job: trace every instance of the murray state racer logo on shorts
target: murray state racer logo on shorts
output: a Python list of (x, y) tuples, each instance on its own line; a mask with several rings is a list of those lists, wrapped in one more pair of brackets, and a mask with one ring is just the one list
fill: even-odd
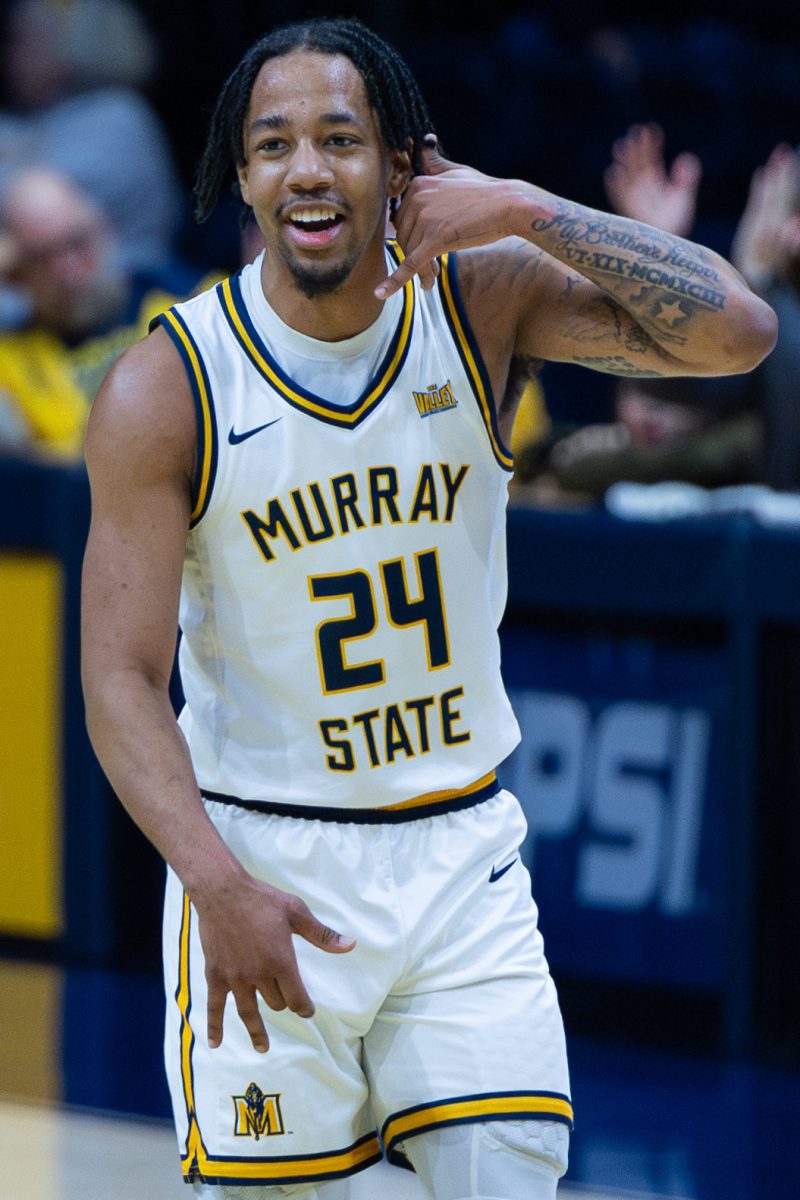
[(257, 1142), (261, 1136), (282, 1135), (285, 1131), (280, 1102), (280, 1094), (266, 1094), (252, 1081), (247, 1088), (245, 1094), (232, 1097), (235, 1110), (235, 1118), (234, 1135), (241, 1137), (254, 1137)]

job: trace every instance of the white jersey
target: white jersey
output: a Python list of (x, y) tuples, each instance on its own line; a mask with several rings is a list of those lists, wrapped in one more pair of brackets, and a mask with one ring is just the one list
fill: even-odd
[(241, 274), (168, 312), (160, 319), (185, 361), (199, 417), (197, 471), (183, 577), (180, 664), (186, 704), (180, 718), (203, 793), (270, 806), (356, 810), (448, 807), (496, 790), (494, 768), (515, 747), (520, 735), (501, 681), (497, 629), (506, 599), (505, 514), (511, 458), (500, 440), (488, 377), (462, 307), (452, 255), (430, 293), (415, 280), (406, 285), (387, 352), (359, 398), (336, 404), (338, 362), (324, 341), (313, 344), (321, 362), (330, 361), (326, 394), (314, 394), (289, 377), (279, 364), (281, 348), (265, 344), (245, 300)]

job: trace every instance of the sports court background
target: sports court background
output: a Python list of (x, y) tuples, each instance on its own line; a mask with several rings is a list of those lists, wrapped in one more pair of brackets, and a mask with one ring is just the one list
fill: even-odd
[[(661, 523), (617, 518), (599, 508), (590, 512), (514, 511), (510, 522), (511, 602), (503, 634), (505, 670), (526, 740), (504, 772), (526, 807), (532, 832), (526, 850), (571, 1037), (577, 1125), (569, 1183), (580, 1194), (676, 1196), (689, 1200), (793, 1200), (800, 1192), (800, 974), (797, 967), (800, 760), (795, 722), (800, 689), (800, 528), (765, 526), (750, 512)], [(160, 986), (156, 969), (161, 866), (111, 797), (86, 742), (77, 672), (77, 580), (89, 506), (82, 470), (0, 460), (0, 892), (0, 1148), (6, 1168), (0, 1194), (10, 1200), (91, 1200), (92, 1195), (178, 1195), (175, 1178), (159, 1183), (172, 1160), (160, 1059)], [(585, 202), (603, 205), (601, 174), (612, 141), (634, 119), (659, 118), (672, 153), (688, 147), (705, 154), (708, 168), (700, 216), (702, 236), (724, 252), (752, 171), (778, 140), (799, 140), (800, 54), (793, 3), (672, 5), (669, 19), (629, 5), (582, 2), (571, 5), (349, 5), (400, 43), (420, 74), (449, 153), (490, 171), (527, 177)], [(262, 5), (177, 1), (169, 6), (141, 5), (163, 41), (162, 70), (153, 94), (188, 186), (211, 94), (265, 20)], [(547, 396), (573, 414), (607, 405), (607, 382), (563, 371), (546, 378)], [(235, 221), (223, 216), (200, 242), (187, 217), (184, 245), (219, 266), (236, 238)], [(636, 81), (621, 79), (601, 33), (625, 33), (638, 52)], [(152, 1183), (132, 1178), (144, 1158), (155, 1168)], [(303, 14), (278, 2), (265, 21)]]

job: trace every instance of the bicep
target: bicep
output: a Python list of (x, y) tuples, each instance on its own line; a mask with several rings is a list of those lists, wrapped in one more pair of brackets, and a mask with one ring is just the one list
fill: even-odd
[(175, 488), (151, 485), (127, 488), (124, 479), (116, 497), (109, 504), (104, 486), (93, 486), (94, 510), (84, 561), (82, 642), (84, 663), (90, 675), (98, 670), (135, 668), (161, 684), (168, 681), (176, 642), (178, 602), (183, 552), (186, 534), (188, 507)]
[(160, 686), (167, 686), (176, 644), (178, 602), (186, 537), (189, 524), (192, 427), (179, 376), (165, 383), (172, 402), (168, 415), (163, 416), (164, 402), (160, 384), (155, 396), (151, 397), (153, 382), (146, 371), (122, 372), (122, 378), (111, 379), (96, 401), (87, 434), (86, 455), (92, 490), (92, 518), (84, 561), (82, 615), (82, 650), (85, 679), (89, 687), (118, 670), (136, 670)]

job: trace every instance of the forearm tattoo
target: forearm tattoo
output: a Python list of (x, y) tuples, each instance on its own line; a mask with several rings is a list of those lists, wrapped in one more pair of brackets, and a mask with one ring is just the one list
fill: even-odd
[(652, 330), (660, 342), (684, 343), (684, 329), (698, 312), (723, 311), (727, 300), (725, 285), (704, 249), (677, 237), (623, 218), (608, 217), (590, 210), (579, 212), (565, 202), (560, 202), (557, 213), (533, 221), (530, 226), (535, 233), (546, 234), (553, 244), (545, 248), (563, 261), (573, 265), (580, 274), (624, 299), (625, 307), (641, 325)]
[[(570, 361), (601, 371), (631, 377), (658, 377), (669, 372), (658, 370), (653, 361), (659, 359), (666, 362), (671, 355), (642, 328), (625, 308), (610, 296), (604, 294), (592, 304), (567, 317), (563, 324), (563, 336), (575, 346), (576, 352)], [(601, 348), (607, 349), (610, 343), (616, 350), (614, 354), (596, 352)], [(635, 359), (648, 358), (646, 367)], [(589, 286), (587, 279), (580, 277), (585, 286)], [(567, 281), (567, 290), (574, 279)]]

